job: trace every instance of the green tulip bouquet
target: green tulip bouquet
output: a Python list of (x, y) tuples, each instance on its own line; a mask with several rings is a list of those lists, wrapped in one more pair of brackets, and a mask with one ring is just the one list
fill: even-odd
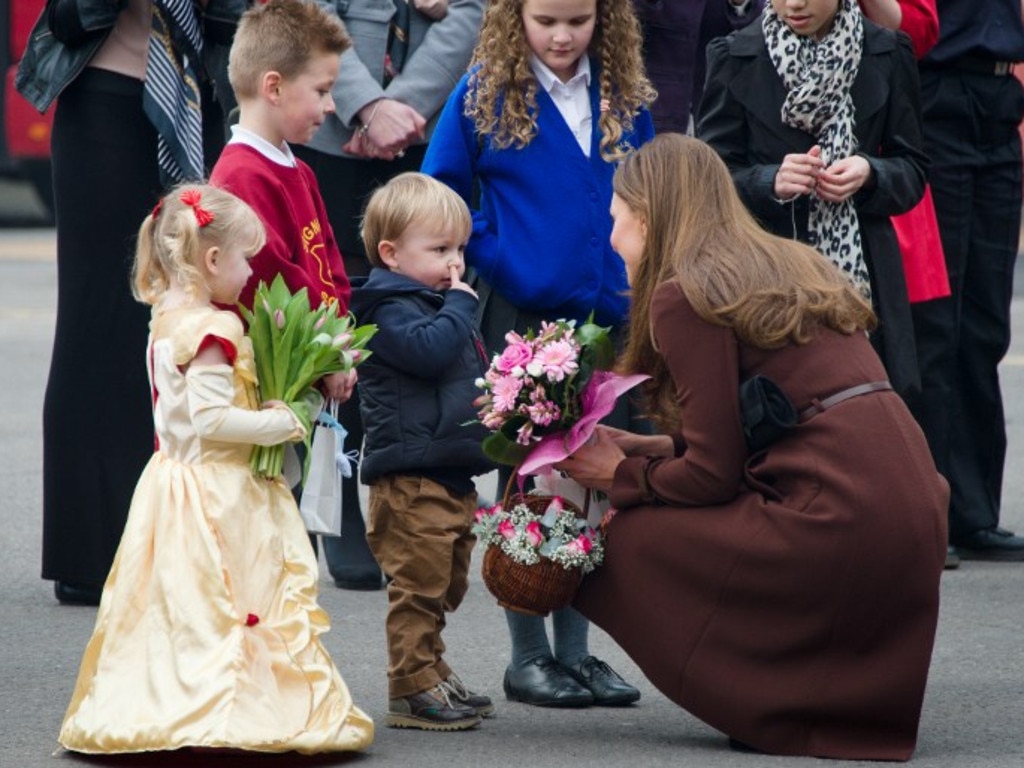
[[(269, 287), (262, 281), (255, 292), (252, 311), (240, 306), (252, 345), (261, 401), (278, 400), (289, 405), (307, 428), (307, 448), (312, 435), (311, 424), (318, 414), (309, 412), (322, 400), (313, 385), (323, 377), (333, 373), (350, 371), (372, 354), (364, 348), (377, 329), (374, 325), (356, 326), (352, 315), (339, 315), (333, 305), (323, 305), (311, 310), (306, 288), (292, 294), (279, 274)], [(255, 446), (250, 460), (252, 471), (258, 476), (272, 478), (283, 474), (284, 444), (274, 446)]]

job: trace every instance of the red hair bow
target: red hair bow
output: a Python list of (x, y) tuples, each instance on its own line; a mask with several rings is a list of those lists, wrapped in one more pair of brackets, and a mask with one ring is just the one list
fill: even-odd
[(197, 221), (199, 227), (202, 228), (214, 221), (215, 215), (211, 212), (201, 207), (201, 192), (196, 189), (186, 189), (180, 195), (181, 202), (193, 208)]

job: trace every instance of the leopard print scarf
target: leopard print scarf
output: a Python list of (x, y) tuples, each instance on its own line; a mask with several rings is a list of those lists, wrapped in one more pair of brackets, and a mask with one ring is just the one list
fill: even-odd
[[(782, 122), (816, 137), (825, 166), (855, 153), (858, 144), (854, 135), (854, 108), (850, 91), (859, 69), (863, 43), (863, 18), (855, 0), (840, 0), (832, 30), (820, 41), (794, 33), (778, 15), (770, 3), (766, 3), (762, 23), (768, 53), (788, 92), (781, 110)], [(809, 202), (809, 232), (811, 244), (845, 273), (866, 296), (870, 296), (870, 282), (864, 259), (859, 223), (853, 204), (849, 199), (840, 204), (828, 203), (811, 194)]]

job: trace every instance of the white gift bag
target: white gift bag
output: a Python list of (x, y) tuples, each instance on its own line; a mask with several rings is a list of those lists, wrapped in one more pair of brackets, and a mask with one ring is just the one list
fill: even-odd
[(342, 477), (350, 478), (353, 474), (353, 465), (357, 459), (357, 452), (345, 453), (344, 442), (347, 432), (337, 420), (338, 402), (329, 400), (315, 423), (309, 458), (309, 471), (300, 497), (299, 510), (308, 533), (336, 536), (341, 536), (342, 508)]
[[(585, 504), (586, 489), (570, 477), (557, 471), (552, 471), (547, 474), (535, 475), (534, 480), (535, 489), (542, 494), (562, 497), (583, 509)], [(587, 521), (591, 527), (598, 527), (603, 516), (611, 505), (606, 495), (592, 492), (588, 510)]]

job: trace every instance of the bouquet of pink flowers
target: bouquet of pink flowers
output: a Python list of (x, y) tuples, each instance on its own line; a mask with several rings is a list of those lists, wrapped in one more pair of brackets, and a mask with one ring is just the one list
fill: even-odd
[(520, 475), (546, 473), (552, 464), (566, 457), (589, 439), (598, 421), (611, 411), (618, 396), (644, 380), (647, 376), (622, 376), (611, 372), (615, 354), (608, 330), (589, 321), (579, 326), (572, 319), (543, 323), (539, 334), (529, 331), (524, 335), (511, 332), (506, 335), (507, 347), (494, 358), (484, 377), (476, 382), (485, 392), (476, 402), (480, 422), (493, 432), (483, 441), (483, 451), (495, 462), (518, 466)]

